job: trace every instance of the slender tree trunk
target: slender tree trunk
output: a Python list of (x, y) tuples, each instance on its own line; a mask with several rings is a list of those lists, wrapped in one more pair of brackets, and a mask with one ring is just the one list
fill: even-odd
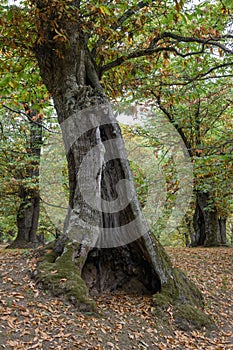
[(196, 206), (193, 221), (194, 230), (191, 236), (191, 246), (218, 246), (226, 244), (226, 218), (219, 218), (218, 213), (216, 209), (209, 210), (207, 209), (209, 196), (208, 193), (197, 192), (196, 197)]
[[(15, 241), (11, 243), (10, 248), (19, 247), (26, 247), (30, 243), (38, 243), (41, 237), (37, 237), (37, 232), (40, 209), (39, 177), (39, 173), (40, 157), (42, 141), (42, 128), (40, 124), (40, 120), (37, 120), (37, 124), (34, 124), (33, 121), (29, 121), (30, 133), (30, 138), (28, 141), (27, 149), (28, 161), (29, 162), (26, 166), (26, 169), (21, 170), (24, 177), (21, 179), (23, 180), (27, 179), (28, 183), (20, 186), (19, 190), (19, 194), (20, 204), (18, 209), (16, 221), (18, 230), (17, 235)], [(36, 114), (35, 112), (29, 112), (32, 119)]]
[(231, 221), (230, 228), (230, 243), (232, 247), (233, 245), (233, 221)]
[(219, 217), (218, 221), (219, 223), (220, 236), (221, 244), (224, 245), (225, 245), (227, 240), (226, 237), (226, 227), (227, 219), (224, 217)]
[(37, 236), (36, 236), (38, 224), (39, 215), (40, 207), (40, 198), (38, 190), (36, 191), (29, 191), (25, 188), (21, 188), (20, 193), (20, 200), (21, 202), (17, 214), (17, 223), (18, 231), (16, 240), (22, 242), (30, 242), (34, 243), (37, 242)]
[(190, 247), (191, 243), (191, 238), (194, 234), (193, 222), (193, 218), (191, 214), (190, 213), (186, 213), (184, 217), (184, 219), (186, 227), (185, 239), (186, 247)]
[[(52, 251), (47, 254), (35, 274), (36, 279), (51, 289), (56, 294), (64, 294), (81, 307), (92, 304), (88, 295), (121, 289), (143, 293), (157, 293), (154, 299), (157, 303), (166, 304), (173, 300), (198, 306), (201, 301), (201, 295), (192, 283), (179, 271), (173, 269), (170, 261), (164, 250), (155, 239), (151, 237), (137, 198), (120, 130), (100, 83), (97, 68), (86, 45), (86, 39), (79, 27), (77, 21), (64, 20), (63, 25), (69, 42), (50, 41), (54, 34), (42, 15), (39, 30), (43, 31), (44, 39), (37, 44), (35, 50), (43, 80), (52, 96), (62, 130), (68, 163), (70, 192), (69, 209), (66, 220), (64, 235), (56, 241)], [(40, 11), (48, 11), (41, 6)], [(117, 187), (118, 182), (122, 185)]]

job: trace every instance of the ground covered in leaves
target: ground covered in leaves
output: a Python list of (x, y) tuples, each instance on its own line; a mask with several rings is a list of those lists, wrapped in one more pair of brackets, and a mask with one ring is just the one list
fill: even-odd
[(216, 328), (209, 330), (195, 330), (188, 332), (177, 328), (174, 323), (172, 307), (170, 306), (163, 312), (166, 317), (162, 320), (158, 315), (150, 297), (125, 295), (121, 293), (112, 295), (104, 295), (96, 299), (99, 314), (81, 313), (61, 298), (54, 298), (49, 293), (38, 288), (31, 278), (31, 272), (36, 264), (36, 259), (33, 251), (19, 250), (8, 250), (1, 246), (0, 251), (0, 349), (20, 349), (24, 350), (35, 349), (60, 349), (64, 350), (73, 349), (98, 350), (168, 349), (204, 349), (233, 349), (233, 276), (232, 272), (233, 262), (233, 248), (190, 249), (184, 248), (171, 248), (167, 250), (174, 264), (184, 270), (203, 292), (206, 304), (206, 313), (210, 314), (216, 324)]

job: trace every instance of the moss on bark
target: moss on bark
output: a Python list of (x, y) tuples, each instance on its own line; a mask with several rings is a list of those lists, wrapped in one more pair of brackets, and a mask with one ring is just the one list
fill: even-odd
[(161, 291), (153, 296), (153, 300), (155, 304), (162, 311), (166, 309), (170, 306), (172, 306), (173, 312), (173, 317), (176, 324), (179, 328), (185, 330), (189, 330), (196, 329), (204, 327), (209, 328), (213, 326), (213, 322), (208, 315), (205, 314), (204, 309), (204, 300), (202, 294), (192, 281), (186, 277), (186, 276), (181, 270), (177, 269), (173, 269), (173, 275), (168, 282), (168, 283), (162, 286)]
[[(95, 304), (90, 296), (90, 292), (82, 276), (82, 271), (87, 259), (88, 253), (82, 254), (80, 248), (80, 243), (66, 239), (63, 243), (55, 242), (43, 248), (44, 252), (43, 258), (34, 274), (36, 281), (48, 289), (55, 295), (62, 295), (80, 309), (78, 310), (91, 311), (95, 310)], [(209, 328), (212, 322), (208, 316), (204, 313), (204, 301), (201, 293), (192, 281), (191, 282), (181, 270), (172, 268), (170, 258), (160, 252), (163, 266), (163, 268), (169, 272), (167, 275), (167, 282), (162, 284), (160, 291), (153, 295), (153, 300), (162, 319), (166, 320), (166, 310), (170, 307), (172, 307), (175, 324), (180, 328), (185, 330), (205, 327)]]
[(89, 291), (84, 281), (81, 277), (81, 264), (82, 257), (77, 256), (78, 243), (67, 241), (61, 255), (58, 255), (51, 245), (43, 257), (43, 259), (40, 263), (37, 270), (33, 273), (35, 280), (43, 285), (43, 287), (49, 289), (55, 296), (62, 295), (69, 300), (81, 310), (86, 311), (95, 311), (95, 304), (91, 298), (90, 299)]

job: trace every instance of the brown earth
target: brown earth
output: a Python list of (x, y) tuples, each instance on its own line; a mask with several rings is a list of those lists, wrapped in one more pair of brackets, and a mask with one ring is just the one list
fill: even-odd
[(31, 274), (37, 263), (36, 253), (32, 250), (10, 250), (1, 245), (0, 250), (0, 349), (20, 349), (24, 350), (37, 349), (56, 349), (69, 350), (73, 349), (98, 350), (168, 349), (184, 350), (189, 349), (211, 350), (226, 349), (233, 349), (233, 248), (191, 248), (166, 248), (175, 266), (184, 270), (203, 292), (206, 305), (205, 310), (215, 322), (216, 326), (212, 331), (206, 329), (189, 331), (179, 330), (174, 322), (172, 306), (167, 307), (164, 311), (164, 316), (159, 315), (152, 301), (151, 297), (130, 295), (120, 293), (106, 295), (96, 298), (98, 314), (88, 313), (80, 313), (75, 307), (64, 301), (62, 297), (53, 297), (49, 292), (39, 289), (31, 278)]

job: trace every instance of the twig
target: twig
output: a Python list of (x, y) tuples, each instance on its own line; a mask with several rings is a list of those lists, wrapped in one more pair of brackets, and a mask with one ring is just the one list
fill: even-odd
[(22, 111), (16, 110), (4, 104), (2, 104), (2, 108), (3, 107), (8, 110), (14, 113), (16, 113), (25, 117), (31, 122), (39, 126), (40, 126), (51, 133), (58, 134), (62, 134), (59, 132), (57, 132), (50, 129), (41, 123), (38, 122), (32, 118), (27, 114)]

